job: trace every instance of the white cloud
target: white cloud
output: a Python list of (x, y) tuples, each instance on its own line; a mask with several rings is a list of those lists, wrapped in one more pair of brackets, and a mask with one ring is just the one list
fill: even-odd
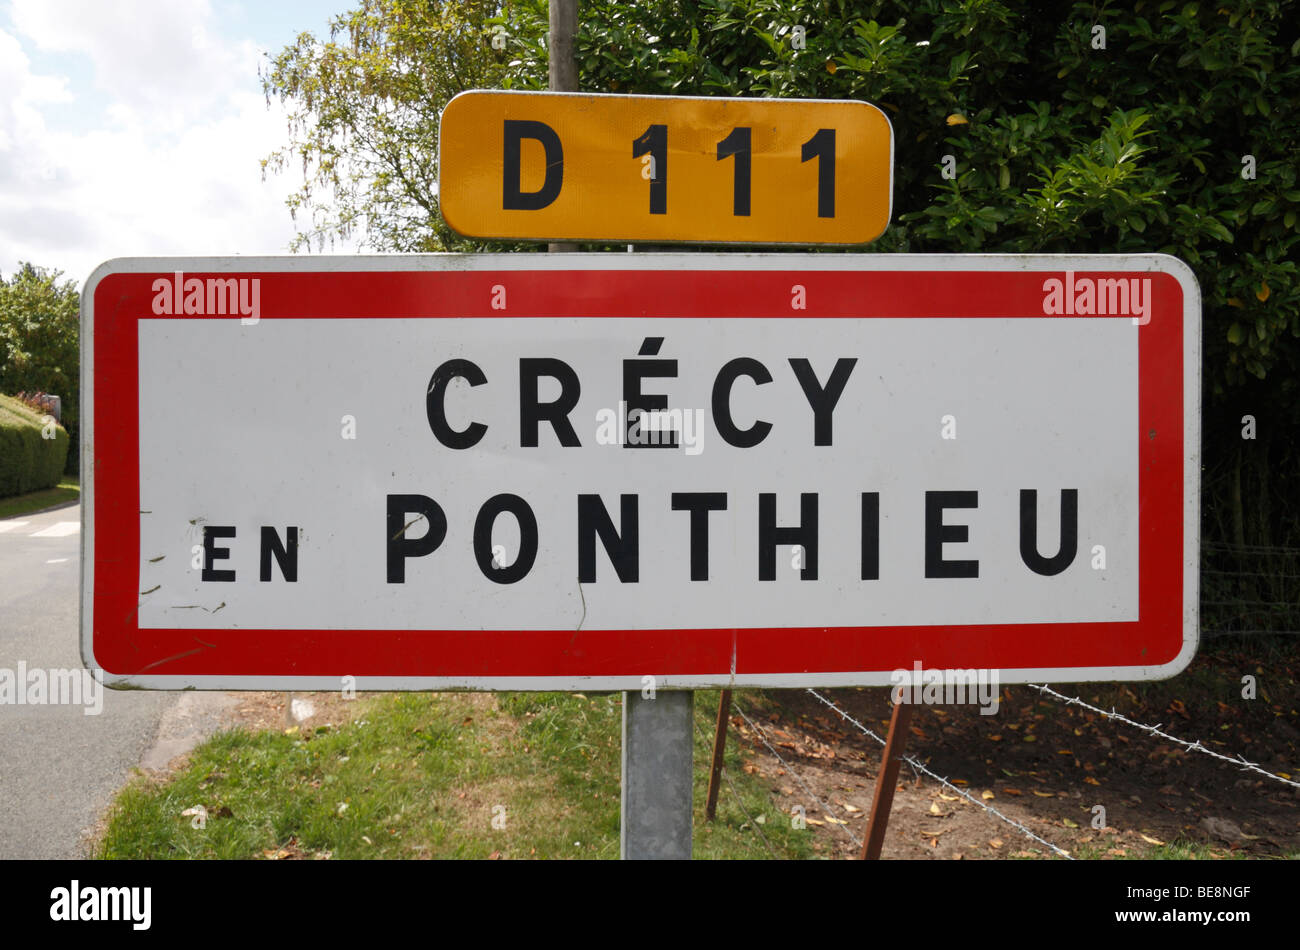
[(257, 52), (251, 42), (233, 45), (221, 42), (208, 0), (113, 0), (12, 0), (10, 10), (14, 28), (40, 51), (86, 57), (94, 67), (96, 88), (109, 96), (116, 106), (153, 123), (181, 124), (208, 112), (255, 72)]
[[(284, 174), (262, 183), (259, 160), (285, 143), (285, 122), (277, 103), (268, 110), (256, 75), (257, 47), (247, 38), (222, 38), (206, 0), (95, 2), (88, 0), (13, 0), (9, 14), (16, 36), (0, 31), (0, 273), (11, 274), (20, 260), (63, 270), (66, 276), (81, 283), (101, 261), (118, 256), (283, 254), (294, 232), (283, 198), (298, 182)], [(93, 64), (93, 89), (72, 81), (78, 56)], [(66, 70), (67, 75), (36, 75), (30, 54), (38, 51), (44, 70)], [(50, 108), (62, 109), (58, 123), (51, 119)], [(66, 119), (69, 101), (78, 121)]]
[(78, 229), (66, 214), (47, 219), (28, 220), (18, 212), (23, 198), (49, 188), (55, 176), (55, 158), (49, 146), (41, 106), (66, 101), (71, 97), (63, 77), (39, 76), (32, 73), (30, 61), (16, 38), (0, 30), (0, 272), (13, 270), (17, 262), (5, 253), (7, 245), (16, 242), (21, 234), (29, 232), (44, 240), (41, 232), (50, 230), (55, 217), (72, 232)]

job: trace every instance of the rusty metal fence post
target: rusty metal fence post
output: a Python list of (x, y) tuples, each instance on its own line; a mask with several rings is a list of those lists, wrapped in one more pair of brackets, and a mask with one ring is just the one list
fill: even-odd
[(861, 855), (862, 860), (875, 860), (880, 858), (889, 816), (912, 712), (912, 704), (895, 702), (893, 709), (887, 739), (882, 758), (882, 766), (878, 776)]

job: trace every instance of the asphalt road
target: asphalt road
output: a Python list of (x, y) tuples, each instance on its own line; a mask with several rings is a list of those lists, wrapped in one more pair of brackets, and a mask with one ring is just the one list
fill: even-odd
[(81, 669), (78, 620), (80, 537), (80, 506), (0, 521), (0, 858), (65, 858), (86, 856), (85, 832), (158, 740), (186, 694), (107, 690), (94, 685), (94, 695), (102, 696), (102, 713), (86, 716), (86, 705), (19, 705), (5, 698), (3, 683), (6, 670), (13, 676), (22, 661), (28, 670)]

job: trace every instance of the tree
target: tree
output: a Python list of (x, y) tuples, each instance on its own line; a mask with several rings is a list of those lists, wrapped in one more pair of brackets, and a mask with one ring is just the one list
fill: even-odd
[[(1092, 252), (1163, 251), (1180, 257), (1196, 270), (1204, 294), (1207, 393), (1216, 411), (1250, 392), (1300, 418), (1300, 266), (1296, 260), (1300, 195), (1295, 156), (1300, 145), (1300, 4), (1292, 0), (1230, 0), (1204, 5), (1167, 2), (1014, 4), (987, 0), (915, 0), (911, 2), (828, 0), (582, 0), (576, 50), (582, 89), (597, 92), (864, 99), (887, 110), (895, 130), (895, 222), (870, 251)], [(434, 211), (436, 111), (453, 93), (472, 86), (546, 88), (546, 0), (497, 4), (364, 0), (360, 10), (335, 22), (352, 37), (351, 50), (302, 39), (276, 59), (267, 88), (297, 103), (294, 153), (318, 170), (315, 182), (333, 186), (333, 220), (320, 216), (304, 238), (346, 233), (364, 218), (372, 246), (390, 251), (483, 247), (451, 236)], [(492, 50), (493, 29), (503, 34), (505, 51)], [(1265, 390), (1251, 385), (1276, 369)], [(303, 191), (295, 207), (320, 194)], [(413, 165), (425, 175), (398, 174)]]
[(362, 0), (358, 8), (333, 20), (328, 41), (306, 33), (274, 57), (261, 78), (268, 104), (274, 96), (287, 108), (289, 144), (263, 161), (263, 173), (280, 172), (300, 162), (305, 183), (289, 200), (289, 208), (301, 228), (293, 249), (322, 248), (337, 237), (354, 237), (364, 246), (383, 251), (433, 251), (458, 246), (458, 239), (443, 223), (437, 209), (437, 140), (440, 109), (460, 90), (498, 86), (504, 74), (505, 53), (492, 49), (487, 31), (499, 5), (481, 0)]
[(0, 279), (0, 393), (43, 392), (60, 396), (62, 424), (70, 436), (67, 471), (76, 473), (78, 464), (79, 402), (79, 295), (73, 281), (60, 281), (61, 272), (22, 263), (17, 273), (7, 281)]

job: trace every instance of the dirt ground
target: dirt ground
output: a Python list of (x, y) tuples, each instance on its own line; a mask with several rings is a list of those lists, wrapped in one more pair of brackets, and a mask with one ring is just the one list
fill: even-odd
[[(975, 706), (915, 706), (906, 751), (930, 769), (1075, 857), (1113, 858), (1150, 856), (1165, 844), (1205, 846), (1201, 856), (1275, 857), (1300, 854), (1300, 789), (1258, 775), (1021, 686), (1004, 688), (998, 713), (983, 717)], [(1141, 722), (1235, 758), (1239, 754), (1270, 772), (1300, 781), (1300, 701), (1295, 647), (1287, 654), (1247, 643), (1204, 650), (1180, 677), (1154, 685), (1062, 684), (1054, 689)], [(730, 722), (742, 746), (746, 769), (768, 779), (776, 806), (789, 815), (800, 805), (827, 856), (855, 857), (867, 823), (883, 748), (804, 690), (736, 695), (787, 765), (782, 765), (738, 714)], [(882, 858), (962, 859), (1053, 856), (1049, 849), (904, 763), (901, 768)], [(886, 689), (820, 691), (880, 737), (887, 734), (890, 711)], [(1243, 675), (1256, 677), (1257, 697), (1243, 698)]]
[[(1257, 775), (1021, 686), (1004, 687), (998, 713), (983, 717), (976, 706), (915, 706), (905, 751), (939, 775), (1074, 856), (1101, 859), (1149, 856), (1167, 844), (1205, 846), (1204, 856), (1275, 857), (1300, 854), (1300, 789)], [(1157, 684), (1058, 684), (1054, 689), (1228, 755), (1239, 755), (1269, 771), (1300, 782), (1300, 646), (1264, 647), (1239, 643), (1202, 650), (1185, 674)], [(881, 746), (804, 690), (736, 691), (736, 702), (755, 720), (784, 762), (778, 760), (739, 715), (732, 714), (729, 727), (741, 747), (744, 769), (768, 781), (776, 810), (795, 817), (798, 805), (820, 852), (831, 858), (857, 857), (881, 762)], [(1050, 849), (904, 763), (900, 772), (882, 857), (916, 859), (1052, 858)], [(239, 693), (226, 723), (254, 729), (309, 728), (348, 721), (357, 707), (336, 693), (280, 693)], [(821, 690), (821, 694), (882, 737), (887, 734), (891, 709), (886, 689)], [(1250, 674), (1258, 681), (1255, 699), (1242, 698), (1242, 676)], [(170, 763), (171, 770), (184, 765), (183, 754)]]

